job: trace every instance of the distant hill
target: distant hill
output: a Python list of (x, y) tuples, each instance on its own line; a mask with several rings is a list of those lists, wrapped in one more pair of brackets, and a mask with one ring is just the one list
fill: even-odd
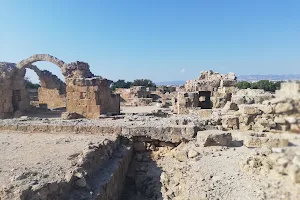
[(238, 81), (253, 81), (266, 80), (279, 81), (296, 80), (300, 80), (300, 74), (296, 74), (298, 75), (240, 75), (236, 77), (238, 77)]
[(184, 85), (185, 83), (185, 81), (170, 81), (168, 82), (158, 82), (155, 84), (159, 86), (163, 85), (178, 86)]
[[(262, 80), (282, 81), (293, 80), (300, 80), (300, 74), (295, 74), (297, 75), (237, 75), (238, 81), (248, 81), (250, 82)], [(184, 85), (186, 81), (180, 80), (176, 81), (157, 82), (156, 85), (170, 85), (177, 86)]]

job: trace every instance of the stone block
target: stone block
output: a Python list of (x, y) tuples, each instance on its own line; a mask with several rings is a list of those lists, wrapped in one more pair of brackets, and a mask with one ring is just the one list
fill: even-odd
[(261, 112), (258, 108), (257, 106), (251, 105), (241, 105), (239, 106), (239, 110), (242, 114), (253, 115), (257, 115), (261, 114)]
[(300, 183), (300, 166), (296, 165), (291, 165), (293, 166), (289, 167), (288, 174), (291, 179), (293, 182), (293, 183), (297, 184)]
[(259, 111), (260, 109), (263, 113), (268, 114), (273, 114), (274, 112), (274, 108), (270, 105), (263, 105), (259, 107)]
[(231, 133), (227, 133), (223, 132), (215, 131), (210, 132), (206, 131), (205, 132), (199, 131), (197, 134), (197, 143), (201, 146), (207, 147), (208, 146), (230, 146), (230, 145), (232, 141), (232, 137)]
[(275, 113), (277, 114), (288, 113), (294, 111), (294, 107), (293, 104), (289, 103), (278, 103), (275, 107)]
[(252, 135), (244, 136), (244, 145), (249, 148), (260, 147), (266, 146), (269, 147), (273, 148), (274, 147), (284, 147), (288, 146), (289, 142), (287, 139), (277, 138), (265, 135), (266, 134), (250, 134)]
[(300, 133), (300, 124), (291, 124), (290, 129), (291, 131), (296, 133)]
[(239, 129), (239, 120), (237, 116), (223, 116), (222, 119), (222, 127), (225, 129), (230, 130)]
[(286, 122), (285, 118), (281, 117), (275, 117), (274, 122), (277, 124), (286, 124)]

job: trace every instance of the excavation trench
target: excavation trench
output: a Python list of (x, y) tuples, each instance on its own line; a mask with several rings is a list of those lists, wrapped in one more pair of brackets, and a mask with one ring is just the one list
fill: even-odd
[[(130, 138), (120, 137), (109, 139), (99, 140), (99, 142), (90, 142), (88, 146), (80, 153), (72, 155), (68, 159), (72, 165), (63, 172), (61, 178), (54, 181), (50, 176), (48, 179), (36, 174), (25, 168), (25, 172), (22, 173), (22, 177), (17, 177), (17, 181), (12, 185), (0, 190), (0, 200), (5, 200), (18, 198), (24, 200), (67, 200), (81, 200), (86, 199), (109, 200), (162, 199), (162, 185), (160, 181), (162, 170), (157, 164), (155, 160), (158, 158), (153, 154), (159, 149), (164, 149), (169, 150), (175, 147), (175, 144), (151, 139), (147, 137), (138, 136)], [(36, 180), (37, 184), (31, 183)], [(24, 183), (29, 183), (28, 187)]]
[(85, 179), (87, 187), (81, 188), (78, 187), (78, 182), (81, 178), (75, 177), (75, 186), (71, 190), (69, 199), (99, 199), (132, 200), (136, 199), (140, 200), (147, 199), (162, 199), (162, 186), (160, 179), (162, 172), (162, 168), (158, 167), (155, 161), (157, 157), (153, 156), (153, 152), (159, 148), (163, 148), (169, 150), (175, 147), (175, 144), (151, 139), (146, 137), (135, 137), (128, 139), (120, 136), (119, 139), (113, 144), (113, 148), (108, 152), (109, 156), (105, 162), (98, 162), (97, 160), (93, 160), (95, 170), (91, 173), (88, 172)]

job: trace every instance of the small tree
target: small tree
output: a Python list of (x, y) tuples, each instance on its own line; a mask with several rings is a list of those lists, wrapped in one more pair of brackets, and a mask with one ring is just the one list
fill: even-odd
[(246, 81), (244, 81), (238, 82), (236, 86), (240, 89), (245, 89), (249, 88), (254, 89), (262, 89), (266, 91), (275, 92), (275, 90), (276, 90), (280, 89), (281, 81), (273, 82), (274, 81), (265, 80), (261, 80), (256, 82), (250, 83)]
[(27, 89), (37, 89), (42, 86), (39, 85), (41, 84), (32, 83), (28, 77), (23, 78), (25, 79), (25, 85)]
[(244, 89), (251, 88), (251, 83), (250, 83), (246, 81), (242, 81), (240, 82), (239, 82), (235, 85), (240, 89)]
[(132, 86), (139, 86), (152, 87), (156, 87), (156, 84), (151, 81), (152, 80), (146, 79), (137, 79), (133, 81)]
[(113, 91), (117, 88), (130, 88), (130, 87), (132, 83), (133, 82), (129, 82), (128, 80), (128, 82), (124, 80), (119, 80), (117, 81), (112, 83), (111, 88)]

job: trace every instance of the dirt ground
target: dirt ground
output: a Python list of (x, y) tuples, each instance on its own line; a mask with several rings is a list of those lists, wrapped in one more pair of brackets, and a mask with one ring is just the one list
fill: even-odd
[(72, 161), (77, 156), (90, 144), (103, 141), (105, 138), (109, 138), (109, 136), (104, 137), (91, 135), (59, 134), (53, 134), (37, 133), (33, 134), (5, 132), (0, 132), (0, 149), (1, 153), (0, 160), (0, 184), (1, 188), (5, 187), (23, 190), (30, 187), (35, 187), (37, 188), (45, 184), (55, 182), (59, 182), (64, 179), (66, 174), (74, 168)]
[[(248, 148), (244, 146), (236, 147), (199, 147), (196, 141), (186, 142), (173, 149), (161, 147), (151, 153), (147, 152), (136, 153), (133, 160), (128, 174), (127, 187), (122, 200), (144, 200), (148, 199), (179, 200), (273, 200), (296, 200), (300, 199), (300, 185), (292, 183), (288, 176), (280, 175), (273, 173), (259, 173), (245, 172), (241, 166), (241, 162), (250, 155), (264, 154), (265, 149), (257, 148)], [(286, 147), (295, 151), (300, 150), (297, 146)], [(299, 143), (300, 139), (293, 139), (292, 143)]]
[[(258, 171), (245, 170), (242, 164), (250, 155), (259, 156), (264, 155), (273, 150), (269, 148), (250, 148), (240, 145), (230, 147), (212, 146), (202, 147), (196, 139), (191, 141), (182, 143), (176, 147), (171, 145), (152, 147), (152, 151), (137, 151), (134, 155), (128, 173), (122, 200), (238, 200), (300, 200), (300, 184), (293, 183), (288, 175), (275, 173), (274, 171), (267, 172), (262, 170)], [(52, 134), (42, 133), (28, 134), (24, 133), (2, 132), (0, 136), (0, 149), (2, 153), (0, 159), (0, 187), (13, 188), (14, 191), (29, 188), (37, 188), (44, 184), (61, 181), (69, 171), (73, 169), (72, 161), (84, 148), (93, 143), (102, 141), (107, 138), (114, 139), (112, 135), (105, 136), (84, 134), (68, 134), (60, 133)], [(300, 152), (300, 136), (293, 134), (282, 134), (278, 137), (289, 139), (290, 146), (279, 149), (286, 151)], [(232, 135), (234, 140), (239, 141), (245, 133), (233, 130)]]

